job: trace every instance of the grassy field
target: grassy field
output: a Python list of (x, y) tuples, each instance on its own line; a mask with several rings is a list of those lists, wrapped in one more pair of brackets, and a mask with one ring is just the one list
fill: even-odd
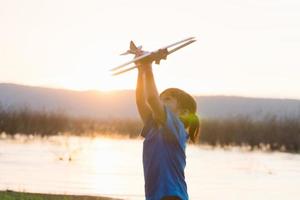
[[(219, 146), (223, 147), (232, 146), (247, 146), (251, 149), (262, 149), (292, 152), (300, 152), (300, 117), (296, 118), (279, 118), (275, 116), (267, 116), (263, 119), (259, 120), (254, 120), (246, 116), (240, 116), (235, 118), (223, 119), (205, 119), (201, 120), (201, 132), (198, 143), (203, 144), (207, 144), (213, 146)], [(0, 135), (2, 131), (9, 135), (14, 135), (19, 133), (27, 135), (34, 135), (47, 136), (60, 134), (83, 135), (88, 135), (92, 136), (99, 135), (114, 135), (127, 136), (131, 138), (137, 138), (142, 128), (142, 122), (138, 120), (121, 119), (107, 120), (99, 120), (84, 118), (72, 118), (60, 113), (34, 112), (25, 108), (17, 111), (5, 111), (0, 109)]]
[(55, 195), (49, 194), (29, 193), (19, 192), (9, 191), (0, 191), (0, 199), (3, 200), (115, 200), (117, 199), (103, 197), (87, 196), (67, 195)]

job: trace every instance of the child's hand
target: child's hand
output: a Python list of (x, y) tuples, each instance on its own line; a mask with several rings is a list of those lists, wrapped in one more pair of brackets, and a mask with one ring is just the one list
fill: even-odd
[[(150, 55), (143, 59), (136, 62), (135, 63), (138, 67), (139, 69), (141, 65), (143, 66), (147, 65), (147, 66), (151, 65), (151, 64), (154, 60), (156, 64), (160, 64), (160, 62), (163, 58), (164, 60), (166, 59), (168, 54), (168, 50), (166, 49), (160, 49), (156, 52), (154, 52)], [(138, 51), (136, 54), (135, 58), (143, 55), (148, 52), (140, 51)]]
[[(152, 67), (151, 62), (152, 64), (152, 60), (149, 58), (151, 57), (140, 60), (136, 62), (135, 63), (139, 71), (143, 71), (147, 69), (151, 69)], [(140, 51), (136, 53), (135, 58), (143, 55), (148, 52)]]
[(167, 60), (166, 59), (168, 54), (168, 50), (166, 49), (159, 49), (154, 55), (153, 53), (153, 57), (152, 55), (154, 61), (155, 61), (156, 64), (160, 64), (161, 59)]

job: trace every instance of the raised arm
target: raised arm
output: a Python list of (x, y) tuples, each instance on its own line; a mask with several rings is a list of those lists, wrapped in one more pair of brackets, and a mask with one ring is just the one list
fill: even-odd
[(139, 66), (138, 75), (136, 89), (136, 102), (139, 114), (144, 124), (145, 124), (148, 118), (151, 117), (152, 112), (150, 108), (147, 103), (145, 95), (144, 80), (144, 72)]
[(145, 76), (145, 84), (146, 98), (149, 105), (152, 111), (153, 116), (156, 122), (161, 123), (159, 124), (164, 124), (166, 119), (166, 115), (164, 109), (162, 101), (160, 99), (159, 94), (157, 90), (153, 74), (152, 67), (151, 63), (147, 63), (142, 65)]

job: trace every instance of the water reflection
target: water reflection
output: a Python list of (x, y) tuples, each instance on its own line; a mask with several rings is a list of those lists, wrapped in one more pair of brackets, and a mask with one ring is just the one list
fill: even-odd
[[(144, 184), (142, 166), (142, 140), (98, 138), (57, 136), (48, 138), (30, 138), (25, 139), (21, 137), (16, 140), (6, 139), (0, 140), (0, 190), (8, 189), (32, 192), (41, 192), (98, 195), (120, 197), (127, 199), (144, 199)], [(186, 176), (189, 194), (192, 199), (283, 199), (287, 197), (291, 199), (298, 199), (300, 193), (298, 189), (300, 182), (300, 156), (296, 154), (280, 153), (244, 152), (239, 149), (224, 150), (207, 148), (190, 145), (187, 148), (187, 159)]]

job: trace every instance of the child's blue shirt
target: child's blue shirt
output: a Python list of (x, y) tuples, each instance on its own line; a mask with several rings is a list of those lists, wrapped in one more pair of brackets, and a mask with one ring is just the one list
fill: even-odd
[(168, 107), (164, 106), (166, 117), (166, 121), (164, 125), (158, 126), (153, 118), (149, 118), (144, 127), (141, 134), (145, 139), (143, 143), (143, 162), (145, 185), (145, 190), (146, 200), (159, 200), (163, 197), (168, 196), (177, 196), (183, 200), (188, 200), (187, 187), (185, 180), (184, 169), (186, 165), (186, 159), (185, 150), (188, 137), (183, 124), (178, 117), (171, 112)]

